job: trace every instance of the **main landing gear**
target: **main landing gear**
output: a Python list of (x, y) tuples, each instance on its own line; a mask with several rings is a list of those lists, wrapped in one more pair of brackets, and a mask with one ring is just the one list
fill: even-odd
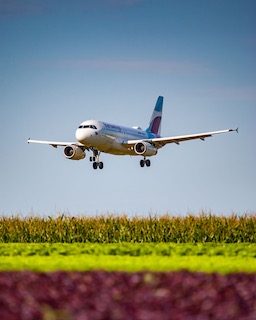
[(140, 160), (140, 166), (143, 167), (146, 165), (148, 168), (151, 164), (151, 163), (149, 159), (146, 159), (144, 156), (144, 159)]
[(102, 164), (104, 163), (99, 161), (99, 157), (100, 153), (96, 150), (93, 150), (93, 156), (90, 157), (90, 161), (93, 162), (93, 169), (98, 169), (96, 168), (103, 169), (104, 165)]
[(95, 169), (100, 168), (98, 169), (103, 169), (104, 165), (103, 166), (103, 162), (93, 162), (93, 168)]

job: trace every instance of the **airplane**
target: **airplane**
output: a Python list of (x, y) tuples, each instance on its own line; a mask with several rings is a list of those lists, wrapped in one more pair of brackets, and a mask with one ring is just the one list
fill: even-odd
[(151, 164), (149, 157), (154, 156), (158, 153), (158, 149), (162, 148), (167, 144), (174, 143), (178, 145), (184, 141), (199, 139), (204, 141), (207, 138), (217, 134), (227, 133), (234, 131), (238, 132), (238, 128), (202, 133), (169, 137), (161, 137), (161, 126), (163, 103), (163, 97), (159, 96), (158, 98), (150, 120), (148, 128), (144, 130), (137, 126), (131, 127), (127, 127), (96, 120), (88, 120), (81, 123), (77, 129), (75, 134), (77, 142), (63, 142), (34, 140), (28, 139), (27, 143), (35, 143), (51, 145), (56, 148), (60, 146), (64, 147), (64, 155), (67, 159), (74, 160), (80, 160), (86, 157), (86, 151), (91, 152), (90, 160), (93, 164), (93, 169), (103, 169), (103, 162), (100, 161), (100, 152), (116, 155), (142, 156), (144, 158), (140, 160), (140, 167), (149, 167)]

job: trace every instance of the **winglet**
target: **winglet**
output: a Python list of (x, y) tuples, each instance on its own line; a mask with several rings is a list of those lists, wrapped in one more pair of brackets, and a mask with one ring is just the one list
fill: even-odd
[(236, 131), (238, 134), (239, 132), (238, 131), (239, 127), (235, 128), (237, 129), (229, 129), (229, 132)]

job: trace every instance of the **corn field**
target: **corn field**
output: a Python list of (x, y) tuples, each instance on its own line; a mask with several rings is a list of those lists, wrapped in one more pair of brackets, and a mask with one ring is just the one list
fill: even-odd
[(25, 218), (17, 216), (10, 217), (0, 216), (0, 243), (40, 243), (44, 242), (51, 243), (70, 243), (77, 242), (108, 243), (129, 242), (136, 243), (148, 242), (199, 243), (213, 242), (218, 243), (237, 243), (242, 242), (255, 243), (256, 239), (256, 216), (250, 214), (246, 214), (241, 216), (235, 215), (225, 217), (202, 214), (198, 216), (189, 215), (185, 217), (175, 217), (167, 215), (162, 217), (152, 216), (145, 218), (136, 217), (132, 218), (125, 216), (112, 216), (112, 215), (92, 217), (73, 217), (62, 215), (55, 218), (25, 217)]

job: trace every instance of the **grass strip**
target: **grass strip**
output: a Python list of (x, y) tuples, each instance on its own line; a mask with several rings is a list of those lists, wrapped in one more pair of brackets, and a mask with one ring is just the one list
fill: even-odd
[(251, 258), (216, 256), (207, 257), (203, 256), (173, 256), (169, 257), (165, 256), (121, 256), (97, 255), (99, 256), (83, 254), (84, 255), (68, 256), (55, 256), (54, 258), (51, 256), (28, 256), (2, 257), (0, 264), (0, 271), (11, 271), (26, 270), (42, 272), (53, 271), (57, 270), (74, 271), (104, 270), (107, 271), (126, 271), (130, 272), (145, 271), (174, 271), (185, 270), (210, 273), (215, 272), (224, 274), (238, 272), (256, 272), (256, 258)]

